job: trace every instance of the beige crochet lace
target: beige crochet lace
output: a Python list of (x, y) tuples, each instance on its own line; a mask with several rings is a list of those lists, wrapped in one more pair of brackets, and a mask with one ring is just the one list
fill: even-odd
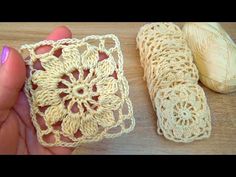
[[(31, 55), (25, 61), (31, 71), (25, 85), (25, 92), (28, 98), (31, 110), (32, 121), (36, 129), (39, 142), (45, 146), (58, 146), (75, 147), (82, 143), (93, 142), (101, 140), (104, 138), (113, 138), (129, 132), (133, 130), (135, 123), (131, 101), (128, 97), (129, 93), (128, 83), (123, 72), (123, 57), (118, 38), (112, 34), (101, 36), (95, 35), (86, 37), (82, 39), (65, 39), (57, 41), (42, 41), (38, 43), (29, 45), (22, 45), (21, 52), (27, 51)], [(50, 51), (44, 54), (36, 54), (35, 50), (39, 47), (44, 45), (53, 47)], [(59, 49), (63, 53), (58, 57), (56, 54)], [(42, 66), (40, 70), (36, 66), (37, 61)], [(50, 141), (45, 137), (51, 136)]]
[(187, 44), (179, 27), (172, 23), (153, 23), (142, 26), (136, 38), (139, 51), (141, 64), (144, 69), (144, 78), (147, 82), (147, 85), (154, 108), (156, 110), (158, 119), (157, 124), (157, 130), (159, 134), (163, 134), (168, 139), (177, 142), (183, 142), (187, 143), (195, 140), (209, 137), (211, 130), (211, 121), (210, 112), (203, 89), (197, 85), (199, 78), (198, 71), (193, 61), (192, 54)]

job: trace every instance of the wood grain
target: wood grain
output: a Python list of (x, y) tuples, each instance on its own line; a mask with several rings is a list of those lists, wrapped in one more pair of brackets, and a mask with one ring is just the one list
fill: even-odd
[[(143, 70), (140, 65), (138, 52), (136, 48), (135, 38), (139, 29), (144, 23), (0, 23), (0, 46), (7, 44), (18, 49), (23, 43), (34, 43), (44, 39), (51, 30), (57, 26), (62, 25), (68, 26), (73, 31), (73, 37), (81, 38), (82, 37), (93, 34), (101, 34), (114, 33), (119, 37), (124, 56), (124, 71), (130, 86), (130, 97), (133, 103), (134, 109), (134, 114), (136, 121), (136, 126), (134, 131), (115, 139), (107, 139), (100, 142), (82, 145), (73, 153), (78, 154), (236, 154), (236, 93), (226, 94), (218, 94), (208, 89), (203, 86), (204, 90), (206, 93), (212, 116), (212, 134), (210, 138), (206, 140), (196, 141), (189, 144), (178, 144), (167, 140), (161, 136), (157, 135), (156, 130), (156, 115), (152, 107), (145, 81), (143, 79)], [(232, 38), (236, 42), (236, 23), (222, 23), (222, 25)], [(177, 23), (181, 26), (182, 26), (182, 23)]]

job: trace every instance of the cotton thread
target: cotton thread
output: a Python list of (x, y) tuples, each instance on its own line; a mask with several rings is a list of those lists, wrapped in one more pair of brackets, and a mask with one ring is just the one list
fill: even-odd
[(222, 27), (219, 23), (215, 23), (185, 23), (183, 29), (183, 33), (194, 56), (194, 60), (198, 68), (200, 75), (200, 81), (207, 87), (217, 92), (222, 93), (230, 93), (236, 91), (236, 46), (234, 42)]

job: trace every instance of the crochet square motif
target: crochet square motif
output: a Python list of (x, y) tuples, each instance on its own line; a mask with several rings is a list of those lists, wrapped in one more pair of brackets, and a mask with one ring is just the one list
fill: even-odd
[(166, 138), (175, 142), (189, 143), (196, 140), (204, 139), (210, 137), (211, 131), (211, 119), (210, 110), (208, 105), (206, 96), (202, 88), (198, 84), (199, 76), (197, 68), (194, 63), (192, 53), (186, 41), (180, 28), (173, 23), (165, 23), (159, 22), (155, 23), (145, 24), (138, 33), (136, 40), (139, 51), (141, 64), (144, 69), (144, 78), (147, 82), (148, 89), (153, 106), (157, 114), (157, 133), (164, 136)]
[[(133, 130), (135, 123), (132, 104), (128, 96), (129, 92), (128, 83), (123, 72), (123, 57), (118, 38), (114, 35), (110, 34), (101, 36), (97, 35), (89, 36), (82, 39), (64, 39), (57, 41), (42, 41), (38, 43), (29, 45), (23, 45), (20, 52), (28, 51), (29, 55), (25, 60), (30, 72), (25, 84), (25, 93), (29, 101), (32, 120), (37, 132), (37, 136), (40, 143), (45, 146), (59, 146), (74, 147), (84, 143), (99, 141), (105, 138), (114, 138), (124, 133), (128, 133)], [(50, 46), (52, 50), (43, 54), (37, 54), (36, 51), (40, 46)], [(58, 51), (62, 51), (59, 57)]]

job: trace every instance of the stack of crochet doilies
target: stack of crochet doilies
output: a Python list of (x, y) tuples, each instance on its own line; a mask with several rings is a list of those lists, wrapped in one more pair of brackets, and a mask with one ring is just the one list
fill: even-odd
[(153, 105), (158, 117), (157, 122), (158, 133), (163, 135), (168, 139), (177, 142), (191, 142), (195, 140), (209, 137), (211, 130), (211, 121), (210, 112), (203, 89), (198, 84), (198, 71), (194, 63), (191, 51), (188, 47), (181, 30), (179, 27), (172, 23), (153, 23), (142, 26), (137, 36), (137, 46), (139, 50), (141, 64), (144, 69), (144, 78), (147, 82), (148, 88)]
[[(28, 98), (31, 110), (32, 121), (36, 129), (39, 142), (45, 146), (61, 146), (72, 147), (77, 146), (82, 143), (98, 141), (104, 138), (113, 138), (129, 132), (133, 129), (135, 124), (132, 105), (130, 99), (128, 98), (129, 92), (128, 82), (124, 76), (123, 69), (123, 57), (118, 38), (113, 35), (105, 35), (103, 36), (89, 36), (82, 39), (65, 39), (57, 41), (42, 41), (35, 44), (21, 46), (21, 52), (28, 51), (29, 57), (25, 59), (26, 64), (29, 68), (30, 72), (25, 85), (25, 92)], [(52, 50), (43, 54), (37, 54), (36, 50), (42, 46), (50, 46)], [(59, 57), (58, 51), (62, 51)]]

